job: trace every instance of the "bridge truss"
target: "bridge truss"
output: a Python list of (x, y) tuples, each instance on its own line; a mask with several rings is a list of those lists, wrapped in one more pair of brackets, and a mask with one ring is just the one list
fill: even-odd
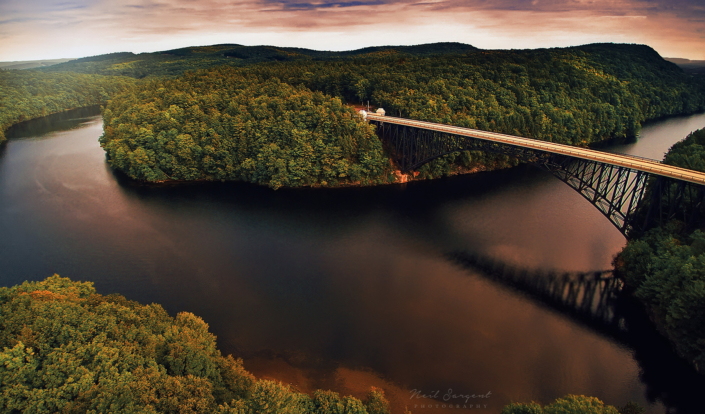
[(480, 151), (504, 154), (549, 172), (573, 188), (605, 215), (625, 237), (631, 238), (654, 226), (664, 224), (675, 219), (690, 228), (701, 225), (701, 212), (705, 195), (705, 186), (628, 167), (530, 148), (445, 132), (375, 120), (369, 120), (377, 126), (377, 133), (390, 151), (403, 172), (414, 170), (435, 159), (454, 152), (463, 151)]
[(614, 276), (611, 271), (583, 272), (558, 272), (524, 269), (493, 259), (463, 252), (454, 252), (447, 255), (451, 260), (483, 277), (519, 291), (559, 311), (570, 315), (600, 332), (607, 333), (616, 339), (623, 340), (629, 338), (626, 334), (628, 327), (619, 305), (620, 293), (624, 286), (622, 281)]

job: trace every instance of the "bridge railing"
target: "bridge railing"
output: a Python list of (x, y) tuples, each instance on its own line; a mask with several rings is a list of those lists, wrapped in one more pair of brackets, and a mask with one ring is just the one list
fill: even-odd
[(520, 147), (558, 154), (640, 170), (649, 173), (682, 180), (701, 185), (705, 185), (705, 174), (700, 172), (665, 164), (659, 161), (647, 158), (616, 153), (612, 153), (586, 148), (516, 136), (442, 124), (392, 117), (368, 114), (367, 121), (416, 128), (452, 135), (488, 141), (516, 147)]
[[(453, 152), (466, 150), (503, 153), (548, 171), (576, 190), (599, 210), (628, 238), (653, 226), (676, 219), (682, 221), (689, 229), (705, 221), (705, 173), (669, 165), (653, 159), (627, 154), (615, 153), (539, 140), (441, 124), (391, 117), (368, 115), (368, 121), (378, 124), (377, 134), (389, 145), (402, 171), (413, 170), (434, 159)], [(642, 204), (645, 195), (649, 199)]]
[(609, 153), (618, 155), (631, 158), (635, 158), (641, 160), (652, 162), (656, 163), (663, 164), (663, 161), (647, 157), (646, 157), (630, 154), (614, 151), (610, 151)]

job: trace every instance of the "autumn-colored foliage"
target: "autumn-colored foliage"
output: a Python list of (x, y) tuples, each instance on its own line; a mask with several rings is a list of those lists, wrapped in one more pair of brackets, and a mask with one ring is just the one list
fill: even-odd
[(341, 398), (333, 392), (318, 392), (311, 398), (277, 382), (257, 380), (243, 368), (242, 361), (221, 354), (207, 324), (200, 318), (185, 311), (172, 318), (158, 304), (142, 305), (118, 295), (98, 295), (90, 282), (76, 282), (55, 275), (40, 282), (26, 282), (19, 286), (0, 289), (0, 412), (65, 413), (110, 412), (139, 413), (354, 413), (388, 413), (378, 407), (386, 407), (386, 401), (378, 389), (371, 390), (367, 405), (352, 397)]

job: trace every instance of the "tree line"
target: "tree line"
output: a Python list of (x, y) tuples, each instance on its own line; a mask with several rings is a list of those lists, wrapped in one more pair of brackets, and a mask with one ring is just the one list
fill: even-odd
[(136, 83), (134, 79), (123, 77), (109, 77), (98, 75), (90, 75), (65, 72), (55, 73), (45, 73), (34, 70), (0, 70), (0, 143), (6, 139), (4, 132), (11, 126), (20, 122), (72, 109), (107, 103), (110, 97), (119, 91), (127, 89)]
[[(370, 102), (385, 109), (389, 115), (522, 136), (565, 144), (584, 146), (610, 139), (637, 136), (642, 122), (676, 114), (687, 114), (705, 110), (705, 79), (687, 75), (674, 64), (664, 60), (648, 46), (599, 44), (572, 48), (517, 51), (480, 51), (424, 57), (390, 55), (374, 58), (361, 58), (335, 62), (305, 61), (256, 65), (245, 69), (263, 79), (276, 78), (289, 84), (300, 85), (338, 97), (347, 102)], [(430, 178), (448, 174), (459, 167), (471, 168), (480, 165), (492, 168), (513, 165), (507, 157), (480, 153), (456, 153), (434, 161), (421, 168), (421, 176)]]
[(304, 60), (347, 60), (352, 58), (381, 56), (393, 54), (397, 56), (434, 56), (444, 54), (459, 54), (478, 50), (474, 46), (460, 43), (434, 43), (414, 46), (392, 46), (370, 47), (356, 50), (335, 52), (331, 51), (318, 51), (309, 49), (268, 46), (246, 46), (235, 44), (224, 44), (208, 46), (190, 47), (157, 52), (136, 54), (128, 52), (114, 53), (77, 59), (40, 69), (45, 72), (70, 72), (116, 76), (127, 76), (139, 79), (178, 76), (189, 70), (196, 70), (225, 65), (232, 66), (246, 66), (266, 62), (288, 62)]
[(108, 156), (110, 164), (135, 179), (156, 182), (168, 180), (241, 180), (273, 187), (334, 186), (346, 184), (378, 184), (387, 181), (390, 165), (372, 126), (365, 122), (338, 98), (325, 95), (302, 86), (292, 86), (273, 78), (263, 80), (233, 68), (222, 67), (198, 72), (190, 72), (178, 78), (146, 81), (116, 96), (104, 110), (104, 135), (99, 139)]
[(566, 395), (547, 405), (543, 406), (536, 402), (524, 403), (512, 403), (506, 406), (502, 409), (501, 414), (644, 414), (644, 408), (633, 402), (629, 402), (623, 406), (618, 407), (607, 405), (596, 397), (591, 397), (579, 395)]
[[(705, 369), (705, 229), (685, 229), (683, 222), (673, 221), (663, 226), (652, 229), (637, 239), (631, 240), (615, 260), (615, 268), (619, 276), (625, 280), (627, 286), (645, 305), (660, 330), (665, 333), (678, 353), (689, 361), (702, 373)], [(674, 145), (665, 156), (664, 163), (695, 170), (705, 172), (705, 128), (692, 133), (682, 141)]]
[[(610, 139), (637, 136), (642, 122), (670, 115), (705, 111), (705, 80), (690, 76), (646, 46), (622, 45), (589, 45), (584, 47), (525, 51), (471, 51), (461, 54), (442, 54), (431, 57), (385, 52), (334, 60), (306, 59), (188, 72), (180, 77), (149, 81), (115, 98), (106, 111), (106, 131), (102, 141), (113, 165), (134, 178), (150, 181), (177, 180), (243, 180), (273, 186), (372, 184), (393, 181), (378, 138), (343, 105), (368, 101), (383, 108), (391, 115), (529, 137), (566, 144), (584, 146)], [(419, 178), (433, 178), (469, 169), (491, 169), (516, 165), (518, 161), (501, 154), (464, 151), (446, 155), (419, 168)]]
[(0, 412), (66, 413), (109, 412), (140, 413), (186, 413), (247, 414), (253, 413), (372, 414), (389, 414), (388, 403), (381, 389), (372, 388), (364, 400), (320, 390), (308, 396), (276, 381), (258, 380), (243, 368), (242, 360), (222, 355), (216, 346), (216, 339), (202, 319), (186, 311), (172, 317), (158, 304), (143, 305), (116, 294), (98, 295), (91, 282), (78, 282), (55, 275), (39, 282), (26, 282), (18, 286), (0, 288)]
[[(79, 414), (100, 412), (204, 414), (390, 414), (389, 404), (382, 389), (372, 387), (363, 400), (331, 391), (318, 390), (309, 395), (276, 381), (258, 379), (244, 369), (242, 360), (222, 355), (206, 322), (192, 313), (182, 312), (172, 317), (158, 304), (143, 305), (118, 294), (100, 295), (90, 282), (80, 282), (54, 275), (42, 281), (28, 282), (10, 287), (0, 287), (0, 412), (17, 412)], [(514, 403), (504, 407), (502, 414), (547, 414), (573, 412), (584, 414), (642, 414), (644, 409), (631, 402), (618, 410), (593, 397), (569, 395), (543, 407), (536, 403)]]

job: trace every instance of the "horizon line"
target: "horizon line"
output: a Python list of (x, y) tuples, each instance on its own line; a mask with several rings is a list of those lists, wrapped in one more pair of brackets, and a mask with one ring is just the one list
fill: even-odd
[(445, 44), (453, 44), (469, 46), (481, 51), (531, 51), (551, 49), (566, 49), (592, 45), (599, 45), (603, 44), (620, 45), (645, 46), (655, 51), (660, 56), (665, 59), (680, 59), (687, 60), (691, 62), (701, 62), (705, 60), (696, 60), (678, 57), (667, 57), (663, 56), (653, 47), (643, 43), (607, 42), (597, 42), (580, 44), (568, 46), (553, 46), (530, 48), (509, 48), (483, 49), (468, 43), (453, 41), (447, 41), (443, 42), (437, 42), (413, 44), (381, 45), (372, 45), (354, 49), (329, 49), (325, 50), (302, 47), (290, 46), (280, 46), (272, 44), (256, 44), (250, 45), (235, 43), (222, 43), (212, 44), (192, 45), (169, 49), (142, 52), (122, 51), (110, 52), (99, 54), (76, 57), (44, 58), (25, 60), (2, 60), (0, 63), (7, 64), (18, 63), (16, 64), (45, 61), (62, 60), (68, 59), (73, 60), (103, 56), (114, 54), (130, 53), (137, 56), (147, 54), (161, 53), (192, 48), (223, 46), (258, 47), (269, 47), (285, 49), (299, 49), (320, 52), (352, 52), (372, 48), (414, 47), (419, 46)]

